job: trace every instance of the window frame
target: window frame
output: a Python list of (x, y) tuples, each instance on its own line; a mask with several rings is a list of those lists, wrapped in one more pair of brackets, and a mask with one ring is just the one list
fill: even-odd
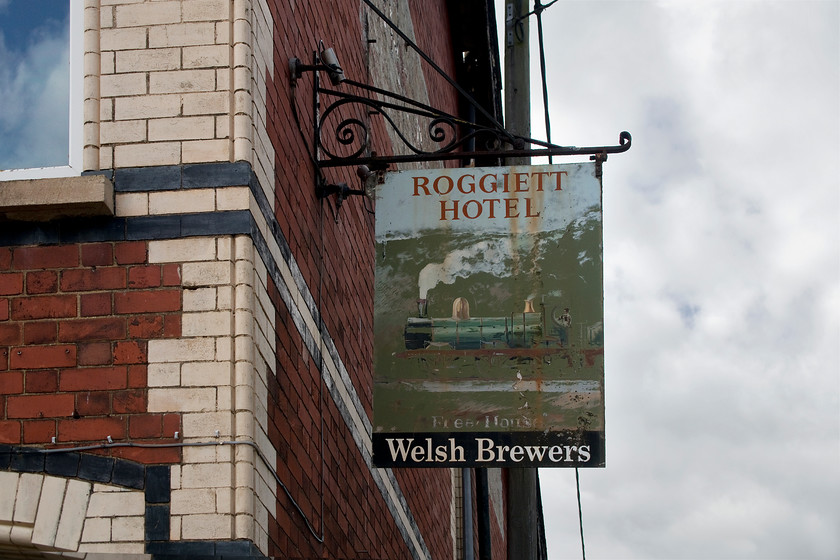
[(69, 109), (68, 164), (59, 166), (27, 168), (0, 170), (0, 182), (4, 181), (79, 176), (83, 172), (84, 125), (84, 2), (68, 0), (69, 6), (69, 58), (69, 93), (68, 97)]

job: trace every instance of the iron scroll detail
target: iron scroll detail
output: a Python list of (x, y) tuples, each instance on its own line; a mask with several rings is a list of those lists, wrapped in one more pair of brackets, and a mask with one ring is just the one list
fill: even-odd
[[(503, 128), (477, 124), (392, 92), (347, 79), (340, 82), (368, 95), (363, 95), (322, 87), (317, 74), (318, 70), (330, 72), (333, 68), (324, 64), (304, 65), (295, 57), (289, 61), (293, 86), (305, 71), (315, 71), (314, 92), (318, 99), (315, 106), (324, 106), (326, 100), (331, 101), (316, 115), (314, 147), (316, 164), (322, 168), (366, 165), (372, 169), (384, 169), (393, 164), (461, 159), (588, 155), (597, 156), (624, 152), (630, 149), (633, 139), (628, 131), (619, 133), (619, 143), (614, 146), (594, 146), (586, 147), (562, 146), (512, 134)], [(405, 154), (379, 155), (371, 152), (371, 133), (370, 118), (379, 116), (402, 143)], [(410, 129), (415, 132), (425, 130), (425, 136), (410, 135), (400, 125), (400, 116), (409, 115), (426, 121), (426, 126)]]
[[(382, 168), (391, 163), (441, 160), (463, 158), (471, 152), (485, 156), (497, 154), (502, 155), (504, 145), (515, 146), (519, 140), (506, 131), (472, 123), (406, 98), (398, 96), (402, 104), (320, 88), (319, 93), (338, 98), (321, 113), (316, 128), (316, 144), (322, 155), (318, 162), (321, 167), (348, 166), (364, 164), (376, 168)], [(363, 155), (370, 152), (370, 129), (364, 121), (357, 117), (346, 117), (331, 125), (331, 119), (350, 106), (364, 109), (369, 116), (381, 116), (386, 124), (401, 141), (408, 154), (389, 156)], [(409, 114), (426, 121), (425, 136), (418, 139), (412, 138), (399, 124), (399, 114)], [(333, 144), (349, 149), (349, 153), (341, 154), (330, 145)], [(369, 89), (363, 84), (353, 82), (349, 84), (361, 89)], [(472, 145), (480, 145), (482, 149), (478, 151), (465, 149)], [(382, 90), (375, 89), (380, 96), (388, 94)], [(423, 145), (433, 144), (436, 148), (430, 149)]]

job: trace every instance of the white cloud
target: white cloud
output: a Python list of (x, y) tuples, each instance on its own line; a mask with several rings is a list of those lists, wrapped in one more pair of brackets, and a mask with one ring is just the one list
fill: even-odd
[(32, 34), (32, 42), (26, 45), (24, 50), (12, 51), (0, 31), (0, 92), (0, 97), (4, 100), (0, 115), (0, 133), (2, 140), (0, 147), (0, 167), (17, 168), (66, 165), (68, 161), (69, 137), (69, 58), (67, 28), (54, 35), (42, 31)]
[[(607, 469), (581, 472), (587, 558), (832, 558), (840, 555), (840, 479), (839, 373), (840, 223), (840, 52), (837, 2), (591, 2), (559, 2), (543, 13), (547, 42), (553, 142), (566, 145), (614, 144), (621, 129), (633, 133), (633, 146), (628, 153), (611, 156), (604, 167), (605, 293)], [(543, 469), (541, 473), (550, 558), (580, 558), (573, 472)], [(541, 96), (538, 81), (532, 88), (534, 135), (540, 138)], [(539, 77), (534, 54), (531, 76)]]

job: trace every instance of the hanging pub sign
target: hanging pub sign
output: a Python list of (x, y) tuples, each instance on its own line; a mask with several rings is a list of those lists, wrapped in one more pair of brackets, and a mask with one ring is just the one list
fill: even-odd
[(604, 467), (604, 364), (601, 182), (594, 162), (559, 165), (424, 170), (389, 173), (376, 192), (376, 274), (374, 324), (374, 372), (373, 463), (380, 467)]

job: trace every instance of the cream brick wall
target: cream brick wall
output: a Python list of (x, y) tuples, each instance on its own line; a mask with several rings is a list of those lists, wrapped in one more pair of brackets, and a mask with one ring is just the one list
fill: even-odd
[(250, 189), (246, 186), (193, 189), (170, 191), (115, 193), (115, 214), (122, 217), (172, 214), (240, 210), (248, 210), (251, 204)]
[(266, 81), (274, 78), (272, 34), (273, 21), (265, 0), (85, 0), (84, 45), (84, 166), (85, 170), (227, 161), (250, 161), (261, 184), (270, 189), (273, 182), (274, 150), (267, 133)]
[[(276, 464), (276, 453), (267, 436), (269, 422), (267, 408), (268, 399), (267, 378), (271, 370), (267, 365), (274, 362), (275, 350), (275, 318), (274, 307), (268, 296), (267, 284), (268, 272), (262, 260), (256, 256), (249, 238), (240, 238), (239, 253), (248, 256), (239, 261), (237, 278), (245, 280), (237, 285), (237, 294), (244, 294), (250, 292), (248, 296), (240, 295), (236, 302), (245, 301), (250, 305), (251, 320), (245, 325), (237, 329), (238, 339), (250, 337), (253, 341), (252, 364), (237, 364), (237, 373), (241, 369), (247, 371), (249, 366), (254, 369), (253, 382), (253, 415), (255, 439), (260, 449), (272, 465)], [(277, 484), (272, 475), (261, 461), (257, 460), (255, 478), (256, 498), (252, 509), (256, 528), (255, 542), (259, 546), (267, 546), (268, 522), (268, 512), (274, 510), (277, 497)], [(236, 376), (238, 382), (245, 376)]]
[[(233, 127), (232, 50), (233, 3), (229, 0), (86, 0), (91, 8), (85, 27), (91, 38), (85, 42), (90, 55), (91, 83), (95, 77), (98, 84), (85, 89), (98, 104), (86, 113), (86, 122), (93, 122), (85, 140), (98, 160), (89, 162), (86, 169), (163, 165), (223, 161), (232, 161), (234, 152)], [(252, 161), (251, 152), (242, 154), (239, 160)]]
[(121, 554), (142, 554), (145, 549), (145, 500), (144, 491), (132, 490), (105, 484), (94, 484), (87, 508), (78, 552)]
[[(267, 438), (267, 406), (266, 359), (272, 356), (273, 315), (265, 290), (266, 272), (256, 255), (250, 236), (242, 235), (152, 241), (149, 245), (149, 263), (180, 263), (184, 290), (181, 338), (150, 340), (148, 348), (149, 412), (182, 412), (182, 436), (185, 442), (242, 441), (255, 442), (273, 469), (277, 455)], [(252, 539), (263, 551), (267, 551), (268, 512), (274, 508), (277, 489), (274, 476), (250, 446), (216, 445), (184, 448), (182, 465), (172, 467), (172, 503), (170, 533), (171, 539)], [(250, 196), (246, 189), (227, 193), (226, 201), (250, 201)], [(212, 196), (214, 189), (203, 189)]]
[[(149, 346), (149, 410), (182, 411), (183, 438), (186, 442), (213, 441), (216, 435), (224, 440), (234, 439), (235, 419), (231, 391), (234, 356), (232, 351), (235, 314), (230, 299), (233, 264), (230, 237), (208, 237), (150, 242), (150, 263), (179, 262), (182, 268), (182, 280), (185, 284), (181, 339), (155, 342)], [(235, 539), (230, 509), (234, 491), (234, 467), (232, 449), (221, 446), (184, 448), (182, 465), (171, 467), (172, 491), (170, 537), (175, 540), (196, 538), (205, 539)], [(213, 189), (204, 192), (214, 199)], [(252, 440), (254, 436), (247, 434), (242, 438)]]
[[(274, 151), (266, 131), (266, 81), (274, 79), (273, 22), (266, 0), (85, 0), (85, 170), (230, 161), (249, 161), (270, 199), (274, 181)], [(208, 441), (215, 437), (255, 442), (271, 467), (276, 464), (276, 453), (268, 440), (267, 381), (274, 354), (274, 310), (267, 293), (267, 273), (248, 236), (151, 241), (148, 260), (153, 263), (180, 263), (184, 288), (181, 339), (150, 340), (148, 351), (149, 412), (182, 412), (182, 431), (185, 442)], [(266, 553), (269, 512), (275, 508), (277, 487), (273, 474), (250, 446), (184, 447), (183, 465), (172, 466), (173, 508), (171, 522), (171, 538), (249, 538)], [(116, 194), (116, 213), (119, 217), (255, 209), (254, 201), (247, 185), (219, 188)], [(135, 553), (143, 531), (134, 514), (106, 515), (117, 494), (98, 486), (90, 495), (92, 509), (78, 535), (85, 550), (111, 552), (109, 541), (127, 545), (118, 552)]]
[[(265, 0), (251, 0), (251, 14), (244, 13), (241, 7), (248, 3), (243, 0), (235, 0), (234, 45), (234, 96), (235, 117), (234, 126), (236, 158), (240, 158), (240, 154), (252, 153), (251, 162), (255, 173), (269, 200), (273, 200), (274, 170), (275, 153), (267, 131), (266, 84), (276, 76), (273, 61), (273, 19)], [(250, 71), (246, 71), (246, 64), (250, 64)]]

